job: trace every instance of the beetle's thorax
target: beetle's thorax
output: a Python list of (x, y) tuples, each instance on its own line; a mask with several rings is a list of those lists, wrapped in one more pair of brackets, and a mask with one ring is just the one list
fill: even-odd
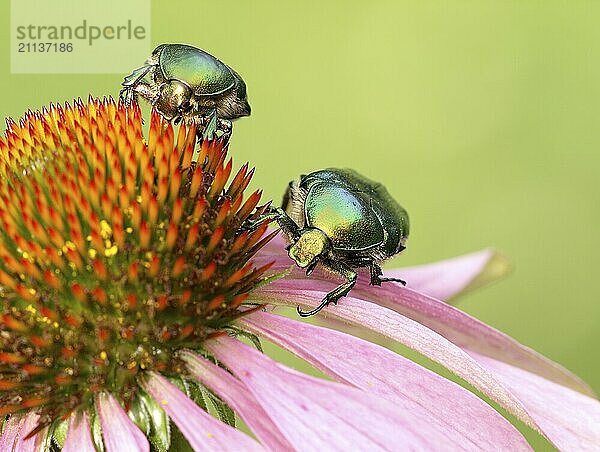
[(296, 263), (300, 268), (305, 268), (311, 264), (320, 256), (327, 252), (331, 249), (331, 243), (327, 236), (321, 231), (315, 228), (306, 228), (301, 231), (300, 236), (296, 242), (292, 244), (289, 250), (289, 255)]

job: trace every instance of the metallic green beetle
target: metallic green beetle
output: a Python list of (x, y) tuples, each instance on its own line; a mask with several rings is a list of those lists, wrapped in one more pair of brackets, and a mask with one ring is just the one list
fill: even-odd
[(310, 275), (318, 263), (331, 272), (345, 278), (346, 282), (327, 294), (319, 306), (310, 311), (303, 311), (298, 307), (298, 314), (304, 317), (314, 315), (330, 303), (336, 304), (341, 297), (346, 296), (356, 283), (357, 277), (356, 268), (366, 267), (370, 268), (370, 285), (379, 285), (383, 282), (394, 281), (406, 284), (403, 280), (392, 278), (383, 278), (380, 263), (404, 250), (409, 231), (408, 213), (392, 198), (384, 186), (365, 177), (350, 169), (337, 169), (331, 168), (300, 176), (300, 180), (291, 182), (284, 196), (282, 208), (274, 209), (273, 216), (291, 243), (288, 248), (288, 253), (298, 266), (306, 269), (306, 274)]
[(251, 109), (247, 99), (246, 86), (241, 77), (231, 68), (203, 50), (185, 44), (163, 44), (156, 47), (143, 66), (135, 70), (124, 79), (120, 97), (127, 105), (139, 95), (148, 101), (168, 120), (179, 120), (194, 121), (203, 128), (210, 119), (211, 115), (216, 115), (218, 129), (230, 136), (232, 127), (231, 120), (250, 115)]

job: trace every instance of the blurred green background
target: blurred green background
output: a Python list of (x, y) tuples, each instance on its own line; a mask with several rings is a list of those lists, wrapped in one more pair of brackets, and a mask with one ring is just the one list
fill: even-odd
[[(575, 371), (600, 393), (600, 233), (600, 126), (600, 2), (510, 1), (367, 2), (357, 1), (247, 1), (213, 2), (181, 0), (152, 3), (152, 43), (181, 42), (204, 48), (235, 68), (246, 80), (253, 114), (237, 122), (231, 151), (238, 165), (248, 160), (257, 167), (254, 184), (278, 202), (287, 182), (301, 173), (329, 166), (349, 166), (384, 183), (411, 214), (412, 229), (407, 251), (390, 264), (396, 266), (429, 262), (492, 246), (510, 257), (516, 269), (506, 281), (466, 296), (461, 308)], [(7, 0), (0, 7), (3, 23), (0, 42), (0, 115), (18, 117), (27, 109), (80, 96), (117, 94), (123, 75), (10, 75)], [(147, 55), (131, 55), (131, 69), (140, 66)]]

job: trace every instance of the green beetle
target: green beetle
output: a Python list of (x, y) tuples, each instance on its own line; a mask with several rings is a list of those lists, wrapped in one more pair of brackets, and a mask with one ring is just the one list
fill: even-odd
[(392, 278), (383, 278), (380, 263), (404, 250), (409, 231), (409, 221), (407, 212), (390, 195), (384, 186), (361, 175), (353, 170), (331, 168), (302, 175), (299, 181), (291, 182), (284, 196), (282, 208), (273, 209), (272, 214), (291, 243), (288, 247), (288, 253), (298, 266), (306, 269), (306, 274), (310, 275), (318, 263), (331, 272), (345, 278), (346, 282), (327, 294), (318, 307), (310, 311), (302, 311), (298, 306), (298, 314), (304, 317), (314, 315), (330, 303), (336, 303), (341, 297), (346, 296), (356, 283), (357, 277), (356, 268), (368, 267), (370, 271), (370, 284), (377, 285), (387, 281), (394, 281), (406, 284), (403, 280)]
[(231, 120), (250, 115), (251, 109), (247, 99), (246, 85), (242, 79), (233, 69), (203, 50), (184, 44), (163, 44), (156, 47), (143, 66), (133, 71), (122, 83), (123, 88), (120, 93), (121, 100), (126, 104), (131, 103), (138, 95), (150, 102), (167, 120), (179, 120), (194, 121), (203, 128), (214, 114), (217, 119), (217, 128), (230, 136), (232, 127)]

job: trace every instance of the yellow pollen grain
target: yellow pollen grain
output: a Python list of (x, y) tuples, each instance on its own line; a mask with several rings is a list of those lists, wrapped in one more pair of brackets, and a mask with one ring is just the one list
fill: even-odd
[(130, 370), (135, 369), (133, 368), (137, 367), (137, 362), (135, 361), (133, 361), (129, 363), (127, 367)]
[(29, 312), (33, 314), (35, 314), (37, 313), (37, 309), (32, 305), (30, 304), (24, 309)]
[(206, 437), (207, 435), (207, 438), (211, 439), (215, 436), (210, 432), (207, 432)]
[(101, 351), (103, 352), (100, 352), (100, 357), (102, 360), (106, 360), (107, 358), (107, 353), (105, 351)]
[(115, 245), (111, 247), (106, 249), (104, 252), (104, 254), (106, 257), (110, 257), (114, 256), (118, 253), (118, 249), (117, 245)]
[(104, 241), (104, 244), (105, 248), (110, 248), (112, 246), (112, 242), (108, 239)]
[(162, 399), (164, 400), (161, 400), (161, 404), (164, 405), (168, 405), (168, 401), (166, 399)]
[(126, 230), (127, 233), (131, 233), (133, 232), (133, 228), (131, 227), (127, 227)]
[(58, 322), (54, 322), (53, 325), (54, 328), (59, 328), (59, 326), (60, 326)]
[(70, 241), (66, 241), (63, 247), (62, 246), (62, 251), (66, 253), (69, 249), (74, 251), (76, 250), (76, 246), (74, 243)]
[(101, 236), (103, 239), (107, 239), (111, 236), (112, 232), (112, 230), (110, 226), (106, 220), (101, 220), (100, 225), (101, 230), (100, 232)]
[(142, 197), (143, 196), (139, 195), (136, 197), (136, 201), (141, 204), (142, 202)]
[(29, 254), (26, 252), (22, 252), (22, 257), (25, 259), (29, 259)]
[(88, 254), (90, 258), (94, 259), (96, 257), (97, 253), (97, 251), (95, 249), (91, 248), (88, 250)]

